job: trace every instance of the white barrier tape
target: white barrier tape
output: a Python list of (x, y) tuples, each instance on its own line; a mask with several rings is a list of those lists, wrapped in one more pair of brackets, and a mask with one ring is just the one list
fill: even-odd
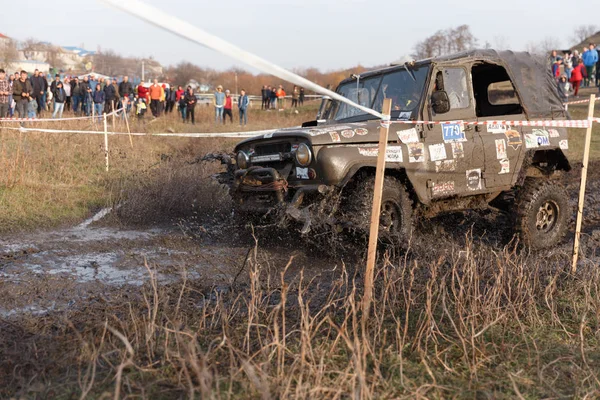
[(470, 126), (479, 125), (499, 125), (522, 126), (545, 127), (559, 127), (582, 128), (587, 128), (589, 124), (589, 120), (550, 120), (528, 121), (518, 120), (520, 121), (507, 121), (503, 120), (493, 121), (435, 121), (421, 121), (399, 120), (390, 122), (393, 124), (427, 125), (461, 124)]
[[(584, 100), (574, 101), (563, 103), (563, 105), (581, 104), (589, 103), (590, 101), (590, 99), (586, 99)], [(596, 98), (595, 101), (600, 101), (600, 98)]]
[[(60, 121), (81, 120), (99, 118), (103, 117), (101, 115), (89, 116), (76, 117), (62, 118), (0, 118), (0, 122), (56, 122)], [(122, 111), (125, 109), (121, 108), (122, 109), (115, 110), (107, 114), (106, 113), (107, 117)]]
[(339, 101), (350, 105), (379, 118), (383, 118), (383, 114), (369, 108), (360, 105), (330, 90), (324, 88), (302, 77), (263, 59), (202, 30), (181, 19), (174, 17), (159, 9), (148, 5), (139, 0), (100, 0), (106, 3), (124, 11), (184, 38), (243, 62), (263, 72), (268, 73), (317, 93), (321, 93)]
[[(246, 138), (260, 136), (266, 134), (275, 132), (277, 130), (266, 130), (262, 131), (234, 132), (212, 133), (144, 133), (134, 132), (130, 133), (124, 132), (105, 132), (109, 135), (121, 135), (144, 136), (175, 137), (202, 138)], [(59, 133), (68, 133), (91, 134), (104, 135), (105, 131), (92, 131), (70, 130), (47, 129), (43, 128), (5, 127), (3, 129), (25, 132)]]

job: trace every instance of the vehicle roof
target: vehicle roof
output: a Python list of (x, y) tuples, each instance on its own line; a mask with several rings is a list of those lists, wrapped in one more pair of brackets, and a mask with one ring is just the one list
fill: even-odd
[[(506, 69), (521, 99), (526, 113), (529, 118), (554, 118), (559, 117), (566, 118), (567, 114), (558, 95), (556, 88), (556, 81), (552, 75), (550, 69), (538, 58), (533, 56), (526, 52), (498, 51), (491, 49), (476, 49), (457, 53), (445, 56), (426, 59), (409, 63), (409, 68), (418, 68), (423, 66), (456, 62), (470, 63), (478, 61), (501, 65)], [(382, 74), (404, 69), (404, 64), (399, 64), (366, 72), (360, 75), (361, 80), (376, 75)], [(356, 78), (346, 78), (340, 84), (354, 81)]]

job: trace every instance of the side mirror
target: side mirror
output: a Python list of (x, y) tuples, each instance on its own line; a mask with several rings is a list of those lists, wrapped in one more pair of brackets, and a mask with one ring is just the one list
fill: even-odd
[(442, 114), (447, 113), (450, 109), (450, 102), (446, 91), (440, 90), (433, 92), (431, 96), (431, 102), (433, 110), (436, 114)]

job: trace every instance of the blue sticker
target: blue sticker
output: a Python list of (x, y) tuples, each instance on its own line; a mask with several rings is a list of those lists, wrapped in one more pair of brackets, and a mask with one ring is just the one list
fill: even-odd
[(442, 124), (443, 139), (445, 142), (460, 141), (466, 141), (464, 131), (461, 123), (451, 123), (447, 124)]

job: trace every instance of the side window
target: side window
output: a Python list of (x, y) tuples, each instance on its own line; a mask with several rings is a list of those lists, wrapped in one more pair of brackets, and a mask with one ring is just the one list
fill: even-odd
[(498, 105), (519, 104), (519, 100), (517, 96), (513, 85), (511, 81), (507, 79), (507, 81), (496, 82), (489, 85), (487, 90), (488, 100), (491, 105)]
[(467, 81), (466, 70), (462, 68), (448, 68), (443, 70), (443, 80), (444, 88), (448, 95), (451, 110), (462, 109), (468, 108), (470, 103)]
[(481, 62), (473, 66), (472, 73), (476, 113), (477, 117), (492, 117), (521, 114), (523, 111), (518, 94), (506, 70), (503, 66)]

